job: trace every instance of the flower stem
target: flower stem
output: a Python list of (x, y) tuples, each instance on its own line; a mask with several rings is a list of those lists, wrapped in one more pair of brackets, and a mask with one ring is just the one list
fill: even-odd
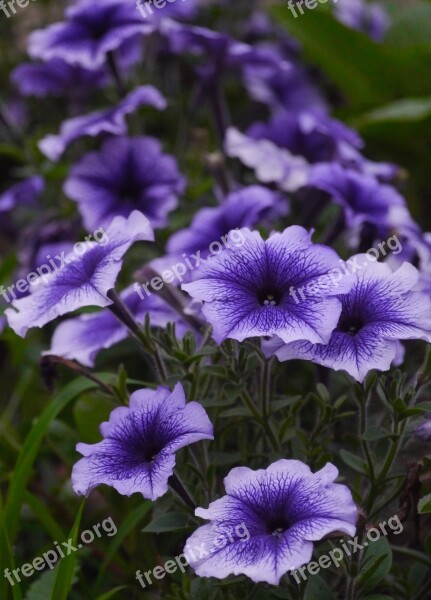
[(172, 489), (183, 501), (187, 505), (194, 510), (198, 507), (191, 495), (183, 483), (178, 475), (174, 472), (172, 476), (171, 476), (169, 480), (169, 484)]
[(45, 355), (40, 360), (40, 364), (43, 376), (46, 383), (49, 388), (52, 388), (52, 383), (55, 373), (53, 370), (54, 365), (61, 365), (78, 374), (85, 377), (96, 384), (104, 391), (108, 394), (116, 398), (117, 398), (117, 395), (112, 387), (106, 384), (84, 367), (75, 362), (56, 355)]
[(133, 316), (117, 294), (114, 289), (110, 289), (107, 294), (108, 298), (114, 303), (108, 306), (111, 311), (130, 331), (147, 358), (148, 354), (153, 360), (158, 377), (162, 383), (166, 381), (168, 375), (166, 370), (165, 365), (158, 346), (148, 339), (144, 332), (135, 320)]
[(126, 89), (122, 79), (120, 73), (116, 56), (114, 51), (109, 51), (107, 54), (107, 63), (110, 70), (113, 78), (115, 82), (119, 95), (122, 97), (126, 94)]

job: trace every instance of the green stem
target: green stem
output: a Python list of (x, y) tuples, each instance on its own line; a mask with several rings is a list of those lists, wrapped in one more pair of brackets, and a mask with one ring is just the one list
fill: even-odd
[(108, 307), (111, 311), (130, 331), (144, 353), (146, 358), (148, 355), (153, 359), (155, 370), (162, 384), (167, 378), (167, 372), (158, 346), (150, 341), (133, 316), (117, 294), (114, 289), (110, 289), (107, 294), (108, 298), (114, 302)]
[(271, 391), (271, 371), (272, 359), (268, 360), (266, 358), (263, 362), (262, 375), (261, 384), (262, 418), (267, 422), (270, 411)]
[(169, 484), (172, 489), (183, 501), (187, 505), (195, 511), (197, 505), (193, 499), (189, 492), (181, 480), (177, 473), (174, 473), (169, 480)]

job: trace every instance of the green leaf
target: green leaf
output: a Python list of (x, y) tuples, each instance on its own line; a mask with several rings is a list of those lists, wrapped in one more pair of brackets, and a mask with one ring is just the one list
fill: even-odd
[(44, 527), (48, 534), (55, 540), (65, 539), (65, 533), (53, 518), (50, 511), (45, 503), (41, 501), (27, 490), (25, 493), (24, 500), (30, 507), (33, 513)]
[(46, 600), (51, 597), (58, 568), (58, 566), (53, 569), (46, 571), (33, 583), (30, 586), (25, 597), (25, 600)]
[[(399, 43), (400, 35), (393, 29), (389, 34), (385, 43), (376, 43), (365, 34), (351, 29), (337, 21), (333, 15), (319, 10), (307, 11), (306, 16), (294, 19), (284, 4), (272, 9), (276, 17), (301, 43), (305, 57), (308, 61), (321, 67), (327, 76), (343, 93), (348, 100), (350, 109), (355, 112), (380, 107), (404, 98), (412, 98), (431, 97), (431, 80), (415, 74), (424, 73), (431, 60), (431, 48), (429, 30), (429, 23), (413, 23), (409, 32), (405, 37), (404, 47)], [(416, 27), (424, 30), (418, 42)], [(399, 33), (406, 27), (400, 21)]]
[(386, 438), (390, 435), (390, 433), (384, 429), (380, 427), (369, 427), (365, 433), (363, 434), (362, 439), (366, 440), (367, 441), (375, 441)]
[(161, 533), (187, 529), (190, 525), (190, 519), (188, 515), (184, 513), (174, 512), (169, 513), (157, 517), (142, 530), (143, 532), (150, 533)]
[(304, 600), (334, 600), (334, 596), (331, 590), (325, 581), (318, 575), (313, 575), (308, 581), (307, 586), (305, 591)]
[(398, 12), (394, 17), (390, 28), (385, 37), (385, 43), (398, 48), (406, 48), (413, 45), (428, 44), (431, 38), (431, 6), (423, 4), (416, 6), (411, 6)]
[(392, 549), (387, 539), (383, 537), (375, 542), (365, 542), (368, 546), (365, 552), (363, 561), (361, 567), (361, 573), (357, 580), (358, 586), (364, 592), (372, 591), (390, 571), (392, 564)]
[(88, 394), (83, 394), (76, 403), (73, 408), (73, 412), (79, 435), (81, 441), (88, 444), (99, 442), (102, 437), (99, 430), (100, 424), (108, 419), (111, 411), (116, 407), (110, 398), (94, 393)]
[[(59, 564), (52, 592), (51, 600), (67, 600), (74, 581), (75, 570), (77, 557), (77, 552), (73, 552), (63, 558)], [(72, 541), (72, 545), (76, 547), (80, 524), (86, 499), (84, 498), (81, 503), (77, 516), (70, 532), (69, 537)]]
[(363, 475), (368, 475), (366, 464), (362, 459), (350, 452), (346, 450), (342, 449), (340, 452), (340, 456), (344, 463), (352, 469), (357, 472)]
[(97, 597), (96, 600), (109, 600), (112, 598), (121, 591), (127, 589), (127, 586), (119, 586), (115, 588), (106, 593), (103, 594)]
[[(15, 567), (14, 558), (5, 525), (5, 515), (3, 507), (2, 497), (0, 492), (0, 565), (1, 569), (0, 586), (0, 598), (7, 598), (9, 593), (10, 584), (4, 575), (6, 567), (7, 568), (12, 571)], [(21, 590), (19, 585), (15, 584), (12, 589), (13, 600), (22, 600)]]
[(368, 125), (389, 122), (408, 122), (421, 121), (431, 116), (431, 98), (420, 99), (411, 98), (397, 101), (364, 114), (354, 119), (352, 123), (353, 127), (361, 128)]
[(418, 513), (420, 514), (424, 514), (431, 513), (431, 494), (428, 494), (420, 499), (418, 505)]
[(149, 501), (145, 501), (129, 513), (127, 515), (123, 522), (118, 528), (117, 532), (109, 546), (100, 570), (98, 579), (100, 580), (107, 567), (111, 562), (115, 556), (116, 552), (132, 530), (134, 530), (146, 515), (152, 507), (153, 503)]
[(79, 378), (66, 386), (57, 395), (35, 422), (25, 441), (16, 463), (13, 476), (10, 485), (5, 508), (5, 524), (10, 541), (13, 542), (18, 529), (19, 518), (25, 490), (30, 477), (32, 468), (44, 437), (51, 423), (64, 408), (81, 393), (97, 386), (96, 384), (83, 378)]
[(331, 14), (320, 11), (308, 11), (306, 17), (294, 19), (284, 5), (278, 7), (274, 7), (273, 12), (280, 23), (284, 24), (290, 33), (299, 39), (304, 50), (305, 59), (321, 67), (329, 78), (343, 91), (352, 105), (363, 106), (374, 106), (379, 105), (392, 98), (391, 90), (392, 86), (388, 80), (391, 74), (390, 63), (386, 62), (383, 50), (374, 43), (365, 35), (359, 32), (351, 30), (337, 21)]

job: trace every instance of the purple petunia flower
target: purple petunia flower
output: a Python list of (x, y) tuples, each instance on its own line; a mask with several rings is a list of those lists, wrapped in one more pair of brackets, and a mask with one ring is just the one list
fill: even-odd
[(116, 107), (102, 110), (83, 116), (73, 118), (63, 122), (59, 135), (48, 135), (38, 143), (40, 149), (51, 161), (58, 161), (69, 145), (74, 141), (84, 136), (96, 137), (102, 133), (107, 133), (120, 136), (127, 134), (127, 127), (126, 116), (141, 106), (146, 105), (162, 110), (166, 107), (166, 101), (157, 89), (149, 85), (139, 87), (128, 94)]
[(162, 153), (160, 142), (152, 137), (119, 137), (107, 140), (99, 151), (86, 154), (81, 161), (73, 167), (64, 187), (67, 196), (77, 202), (86, 227), (90, 231), (108, 222), (116, 215), (128, 216), (135, 208), (142, 211), (150, 220), (153, 227), (165, 226), (167, 214), (177, 207), (178, 195), (185, 190), (185, 180), (178, 170), (177, 163), (172, 156)]
[[(109, 348), (128, 337), (129, 333), (126, 327), (107, 308), (95, 314), (88, 314), (64, 321), (56, 329), (53, 336), (50, 350), (45, 354), (52, 354), (77, 361), (86, 366), (94, 366), (95, 359), (98, 353), (103, 349)], [(154, 327), (165, 327), (169, 323), (175, 323), (177, 336), (182, 337), (188, 328), (176, 312), (158, 296), (152, 295), (142, 301), (132, 285), (120, 294), (120, 298), (131, 313), (137, 323), (144, 324), (147, 314), (150, 318), (150, 325)]]
[(53, 24), (42, 30), (35, 31), (30, 35), (28, 51), (32, 58), (39, 58), (45, 61), (55, 58), (59, 58), (70, 64), (78, 65), (90, 70), (99, 68), (105, 64), (109, 52), (121, 50), (138, 36), (152, 32), (154, 28), (150, 23), (144, 20), (136, 9), (135, 3), (122, 0), (82, 0), (66, 10), (67, 21)]
[(409, 339), (423, 339), (431, 342), (431, 299), (424, 294), (413, 291), (418, 281), (419, 273), (411, 264), (406, 263), (395, 272), (385, 263), (372, 263), (369, 255), (359, 254), (349, 259), (349, 264), (360, 270), (345, 277), (354, 280), (354, 284), (349, 293), (340, 296), (342, 310), (339, 321), (327, 345), (300, 342), (284, 345), (281, 341), (273, 340), (266, 344), (266, 354), (274, 353), (280, 361), (295, 359), (306, 359), (333, 369), (346, 371), (358, 381), (362, 381), (372, 369), (387, 371), (397, 356), (397, 341)]
[(129, 496), (134, 493), (140, 493), (147, 499), (155, 500), (167, 492), (169, 479), (175, 466), (175, 453), (182, 447), (204, 439), (213, 439), (213, 427), (203, 407), (197, 402), (186, 403), (185, 395), (181, 384), (177, 384), (172, 392), (168, 388), (160, 387), (156, 390), (142, 389), (133, 393), (130, 398), (130, 406), (116, 408), (111, 414), (108, 422), (102, 423), (100, 430), (104, 440), (94, 445), (79, 443), (76, 448), (84, 457), (75, 464), (72, 474), (72, 485), (77, 494), (86, 495), (96, 486), (106, 484), (113, 487), (121, 494)]
[(311, 173), (309, 185), (329, 194), (332, 200), (343, 207), (347, 224), (350, 227), (355, 228), (366, 223), (370, 223), (380, 227), (388, 228), (398, 224), (408, 223), (411, 219), (404, 199), (394, 187), (382, 184), (373, 177), (350, 169), (345, 169), (335, 163), (327, 163), (314, 166)]
[(22, 95), (27, 96), (33, 96), (40, 98), (50, 95), (59, 96), (71, 95), (80, 97), (88, 94), (89, 90), (102, 87), (107, 81), (107, 73), (102, 69), (90, 70), (84, 69), (78, 65), (72, 66), (60, 59), (53, 59), (45, 63), (24, 63), (15, 68), (12, 73), (11, 79)]
[[(324, 536), (337, 531), (353, 536), (356, 530), (357, 508), (347, 487), (333, 482), (339, 474), (337, 468), (329, 462), (319, 471), (313, 474), (307, 465), (299, 461), (280, 459), (265, 469), (254, 471), (246, 467), (233, 468), (224, 481), (226, 495), (210, 504), (207, 509), (199, 508), (195, 510), (196, 515), (211, 522), (199, 528), (187, 541), (184, 552), (191, 557), (190, 564), (198, 575), (222, 579), (231, 574), (236, 575), (244, 574), (256, 582), (264, 581), (276, 585), (287, 571), (295, 570), (310, 561), (313, 550), (313, 542), (321, 540)], [(237, 532), (240, 526), (248, 531), (249, 538), (239, 536)], [(192, 548), (204, 549), (197, 558)]]
[(244, 227), (251, 227), (261, 222), (287, 213), (287, 205), (285, 200), (278, 194), (263, 186), (249, 186), (229, 194), (221, 206), (214, 208), (204, 208), (197, 212), (190, 226), (173, 234), (167, 244), (167, 249), (170, 254), (180, 254), (184, 252), (190, 253), (200, 249), (203, 257), (209, 256), (209, 243), (219, 240), (231, 230)]
[(114, 286), (118, 274), (121, 269), (123, 256), (134, 242), (141, 240), (154, 240), (154, 235), (148, 219), (138, 211), (134, 211), (128, 218), (118, 217), (113, 220), (100, 243), (91, 241), (81, 242), (79, 248), (64, 256), (64, 264), (56, 270), (39, 278), (33, 272), (32, 285), (32, 293), (28, 296), (14, 301), (11, 308), (5, 311), (10, 327), (23, 338), (29, 328), (43, 326), (57, 317), (87, 306), (105, 307), (113, 303), (106, 295)]
[(415, 428), (414, 433), (416, 437), (420, 440), (424, 442), (431, 442), (431, 414), (426, 414), (419, 425)]
[(230, 157), (238, 158), (247, 167), (254, 169), (257, 179), (263, 183), (276, 183), (282, 190), (293, 192), (303, 187), (308, 183), (310, 170), (310, 166), (304, 158), (292, 155), (288, 150), (279, 148), (271, 141), (266, 139), (258, 140), (253, 139), (232, 127), (226, 131), (225, 148), (226, 154)]
[(187, 2), (177, 0), (173, 2), (173, 0), (167, 0), (163, 6), (152, 6), (151, 2), (145, 2), (145, 0), (136, 0), (136, 7), (144, 19), (145, 19), (159, 28), (162, 20), (169, 18), (172, 19), (187, 20), (195, 16), (198, 8), (198, 0), (187, 0)]
[(18, 206), (32, 204), (41, 193), (43, 192), (45, 185), (44, 179), (39, 176), (33, 176), (14, 185), (6, 191), (0, 194), (0, 213), (3, 212), (9, 211)]
[(270, 140), (279, 147), (287, 150), (295, 155), (304, 157), (308, 162), (313, 163), (338, 160), (342, 158), (342, 154), (345, 146), (358, 149), (364, 145), (357, 133), (338, 120), (330, 118), (319, 111), (304, 111), (299, 113), (279, 112), (267, 123), (255, 123), (245, 133), (254, 140)]
[(342, 0), (344, 1), (333, 5), (335, 13), (339, 21), (351, 28), (362, 31), (368, 35), (374, 40), (379, 42), (383, 40), (390, 23), (389, 17), (383, 6), (379, 3), (375, 2), (368, 2), (365, 0)]
[[(195, 275), (195, 281), (181, 285), (191, 296), (204, 302), (202, 312), (213, 327), (213, 337), (219, 343), (228, 338), (243, 340), (250, 337), (276, 334), (285, 341), (307, 340), (316, 343), (327, 343), (337, 323), (341, 310), (341, 302), (334, 296), (350, 289), (352, 282), (345, 278), (340, 282), (335, 282), (329, 271), (337, 268), (340, 259), (332, 248), (312, 243), (308, 232), (300, 226), (292, 226), (279, 233), (272, 234), (265, 242), (257, 231), (251, 231), (245, 228), (240, 230), (245, 242), (239, 247), (230, 247), (204, 264)], [(311, 291), (302, 304), (295, 301), (295, 289), (306, 287)]]
[(224, 33), (220, 33), (203, 27), (182, 24), (169, 20), (162, 24), (161, 31), (167, 38), (170, 50), (174, 53), (190, 53), (202, 56), (207, 60), (197, 68), (197, 75), (206, 85), (213, 86), (215, 81), (226, 71), (239, 71), (243, 74), (245, 68), (250, 65), (268, 67), (280, 65), (282, 69), (289, 69), (289, 64), (265, 48), (256, 47), (236, 40)]

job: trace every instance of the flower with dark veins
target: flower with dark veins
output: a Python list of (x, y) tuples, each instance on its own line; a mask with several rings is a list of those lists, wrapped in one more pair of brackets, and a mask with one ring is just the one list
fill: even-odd
[[(357, 508), (347, 487), (333, 482), (339, 474), (337, 468), (329, 463), (319, 471), (313, 474), (307, 465), (299, 461), (280, 459), (265, 469), (254, 471), (246, 467), (233, 468), (224, 481), (226, 495), (210, 504), (207, 509), (198, 508), (195, 514), (211, 522), (199, 528), (187, 541), (184, 552), (192, 556), (191, 566), (199, 576), (225, 578), (231, 574), (236, 575), (244, 574), (255, 582), (267, 582), (276, 586), (284, 574), (310, 562), (313, 550), (313, 543), (334, 532), (341, 532), (354, 537), (356, 530)], [(248, 529), (249, 540), (238, 536), (236, 530), (239, 525)], [(188, 548), (205, 548), (204, 556), (196, 557)], [(222, 543), (217, 542), (222, 536)]]
[(61, 267), (49, 274), (41, 276), (38, 281), (33, 283), (32, 292), (29, 296), (15, 300), (5, 312), (10, 327), (23, 338), (28, 329), (34, 327), (41, 327), (58, 317), (83, 307), (92, 306), (106, 307), (114, 302), (106, 295), (114, 286), (122, 265), (124, 255), (134, 242), (142, 240), (153, 241), (154, 235), (148, 219), (140, 212), (134, 211), (127, 220), (123, 217), (115, 218), (107, 230), (105, 237), (106, 243), (102, 243), (86, 241), (81, 243), (81, 255), (72, 251), (65, 256)]
[(198, 441), (213, 438), (213, 427), (203, 407), (197, 402), (187, 403), (182, 385), (178, 383), (172, 392), (168, 388), (160, 387), (156, 390), (142, 389), (131, 394), (129, 407), (120, 407), (113, 410), (108, 421), (101, 424), (100, 430), (104, 439), (98, 443), (90, 445), (81, 443), (77, 445), (77, 449), (84, 457), (75, 464), (72, 473), (72, 486), (77, 494), (86, 495), (95, 487), (102, 484), (112, 486), (121, 494), (129, 496), (134, 493), (141, 493), (146, 499), (155, 500), (166, 493), (168, 489), (168, 479), (172, 475), (176, 460), (175, 455), (179, 449)]
[(346, 371), (358, 381), (362, 381), (372, 369), (384, 371), (389, 369), (393, 361), (397, 358), (398, 344), (400, 340), (421, 339), (431, 342), (431, 300), (428, 295), (413, 290), (418, 282), (419, 273), (411, 264), (406, 263), (395, 272), (385, 263), (370, 263), (368, 255), (355, 255), (356, 265), (365, 265), (364, 269), (347, 277), (355, 281), (349, 293), (340, 296), (342, 311), (337, 325), (328, 344), (314, 344), (307, 342), (297, 342), (286, 345), (276, 339), (264, 343), (266, 355), (275, 354), (280, 361), (296, 359), (309, 360), (332, 369)]
[[(339, 266), (339, 257), (331, 248), (311, 242), (310, 235), (303, 227), (290, 226), (281, 233), (274, 233), (265, 242), (258, 232), (244, 228), (238, 231), (243, 233), (244, 243), (239, 247), (230, 247), (204, 264), (194, 276), (194, 282), (181, 285), (192, 297), (204, 301), (202, 312), (213, 327), (213, 337), (219, 344), (228, 337), (241, 341), (249, 337), (277, 335), (285, 341), (307, 340), (314, 343), (327, 343), (337, 323), (341, 312), (341, 302), (335, 296), (350, 290), (352, 283), (347, 277), (336, 283), (330, 272)], [(306, 288), (308, 292), (303, 301), (298, 301), (296, 290)]]

